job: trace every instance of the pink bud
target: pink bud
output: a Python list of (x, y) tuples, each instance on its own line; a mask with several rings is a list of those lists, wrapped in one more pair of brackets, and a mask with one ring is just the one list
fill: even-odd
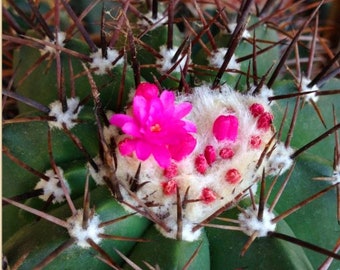
[(204, 188), (202, 191), (201, 195), (201, 199), (204, 203), (208, 204), (214, 201), (215, 201), (216, 197), (215, 192), (208, 188)]
[(232, 148), (228, 147), (224, 147), (220, 150), (219, 154), (221, 158), (226, 159), (230, 159), (234, 156), (234, 152)]
[(204, 155), (207, 161), (208, 165), (211, 165), (216, 159), (216, 153), (214, 147), (210, 145), (206, 146), (206, 147), (204, 151)]
[(238, 134), (238, 119), (236, 116), (232, 115), (220, 115), (215, 121), (213, 125), (213, 133), (217, 140), (220, 141), (225, 140), (229, 140), (233, 142), (235, 142)]
[(251, 135), (250, 142), (251, 148), (255, 148), (253, 149), (259, 148), (260, 144), (261, 146), (262, 141), (260, 136), (254, 135), (252, 137)]
[(250, 111), (253, 116), (256, 117), (262, 114), (263, 112), (264, 114), (264, 108), (261, 104), (257, 103), (253, 103), (255, 104), (252, 104), (249, 108)]
[(195, 160), (195, 167), (196, 169), (199, 173), (204, 174), (206, 171), (208, 167), (208, 163), (206, 159), (203, 154), (201, 154), (197, 156)]
[(269, 129), (271, 125), (273, 120), (273, 116), (272, 114), (268, 112), (264, 112), (264, 113), (260, 115), (258, 120), (257, 121), (257, 127), (260, 129), (266, 130), (265, 131)]
[(228, 170), (225, 176), (225, 180), (229, 183), (231, 184), (235, 184), (241, 180), (241, 175), (239, 171), (237, 169), (233, 168), (233, 169)]
[(171, 163), (170, 166), (164, 169), (163, 174), (166, 178), (171, 179), (176, 176), (178, 175), (178, 168), (176, 164), (175, 163)]
[(170, 181), (164, 182), (162, 183), (163, 193), (166, 195), (171, 195), (176, 193), (177, 189), (177, 182), (174, 180), (168, 180)]
[(153, 98), (158, 97), (159, 91), (158, 87), (154, 84), (152, 84), (147, 82), (143, 82), (139, 84), (136, 90), (135, 96), (142, 96), (146, 99), (148, 100)]

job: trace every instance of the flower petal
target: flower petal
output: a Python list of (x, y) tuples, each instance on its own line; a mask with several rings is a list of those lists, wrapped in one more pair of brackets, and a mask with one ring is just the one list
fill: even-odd
[(143, 123), (145, 122), (149, 112), (149, 103), (144, 97), (140, 96), (135, 96), (133, 100), (133, 115), (136, 121), (137, 121), (142, 124)]
[(153, 149), (152, 149), (151, 145), (146, 142), (142, 140), (138, 140), (137, 142), (136, 140), (136, 154), (138, 158), (139, 159), (143, 161), (147, 159), (151, 154)]
[(136, 144), (135, 140), (128, 138), (126, 138), (124, 139), (118, 143), (118, 148), (121, 154), (124, 155), (129, 155), (135, 150)]
[(164, 107), (165, 108), (169, 108), (169, 107), (173, 108), (174, 106), (175, 98), (175, 94), (173, 92), (165, 90), (165, 91), (162, 92), (160, 96), (160, 99)]
[(120, 127), (120, 128), (125, 124), (129, 122), (133, 122), (133, 118), (130, 116), (123, 114), (114, 114), (110, 119), (110, 124)]
[(165, 147), (157, 147), (153, 149), (153, 153), (152, 153), (155, 159), (159, 165), (160, 167), (165, 168), (169, 167), (171, 163), (171, 157), (169, 152), (167, 148)]
[(127, 134), (135, 137), (139, 137), (141, 136), (140, 127), (134, 122), (129, 122), (125, 123), (122, 127), (122, 130)]
[(192, 104), (188, 102), (184, 102), (182, 103), (181, 103), (176, 106), (175, 107), (174, 116), (177, 118), (182, 118), (188, 114), (192, 109)]
[(171, 154), (171, 156), (174, 160), (179, 161), (186, 157), (187, 156), (195, 149), (196, 143), (196, 139), (190, 134), (186, 134), (184, 138), (183, 136), (182, 139), (180, 143), (176, 144), (170, 144), (168, 148)]
[(184, 123), (184, 128), (187, 132), (194, 133), (197, 131), (196, 126), (193, 122), (189, 121), (183, 121)]

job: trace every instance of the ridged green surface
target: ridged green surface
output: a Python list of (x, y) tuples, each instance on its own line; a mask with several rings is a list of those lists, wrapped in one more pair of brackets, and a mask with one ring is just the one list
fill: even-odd
[[(19, 259), (21, 255), (29, 250), (30, 252), (23, 265), (19, 269), (31, 269), (56, 248), (64, 242), (69, 239), (67, 230), (45, 220), (41, 220), (24, 226), (5, 243), (4, 250), (9, 261), (15, 261)], [(92, 249), (83, 249), (75, 245), (68, 249), (57, 257), (46, 269), (75, 269), (81, 268), (92, 269), (111, 269), (96, 257), (96, 252)], [(110, 194), (106, 188), (100, 187), (91, 192), (91, 206), (94, 207), (102, 222), (112, 220), (123, 216), (128, 213), (112, 199)], [(143, 218), (135, 216), (131, 216), (126, 219), (105, 227), (104, 233), (114, 235), (138, 238), (142, 236), (145, 229), (149, 226), (149, 222)], [(124, 253), (128, 253), (135, 244), (133, 241), (103, 240), (100, 245), (117, 263), (122, 263), (122, 259), (114, 252), (114, 247)], [(72, 214), (66, 204), (51, 212), (51, 214), (65, 220)], [(75, 200), (76, 207), (82, 208), (82, 199)]]

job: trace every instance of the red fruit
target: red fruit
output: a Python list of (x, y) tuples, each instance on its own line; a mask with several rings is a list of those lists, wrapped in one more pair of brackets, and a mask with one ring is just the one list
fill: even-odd
[(220, 150), (219, 154), (221, 158), (226, 159), (230, 159), (234, 156), (234, 152), (232, 148), (228, 147), (224, 147)]
[(206, 171), (208, 167), (208, 163), (204, 155), (202, 154), (201, 154), (197, 156), (195, 160), (195, 167), (198, 172), (202, 174), (204, 174)]
[(238, 183), (241, 179), (241, 175), (239, 171), (237, 169), (233, 168), (234, 169), (231, 169), (226, 172), (225, 179), (228, 183), (233, 184), (234, 184)]
[(253, 116), (256, 117), (264, 113), (264, 108), (261, 104), (257, 103), (253, 103), (255, 104), (252, 104), (249, 108), (250, 111)]
[(257, 121), (257, 128), (265, 130), (265, 131), (269, 129), (271, 125), (273, 120), (273, 116), (272, 114), (268, 112), (263, 112), (259, 117)]
[(206, 146), (206, 147), (204, 151), (204, 157), (206, 158), (208, 165), (211, 165), (216, 159), (216, 153), (214, 147), (210, 145)]
[(262, 141), (260, 136), (254, 135), (252, 137), (251, 135), (250, 142), (251, 148), (255, 148), (253, 149), (259, 148), (260, 144), (261, 146)]
[(176, 193), (177, 189), (177, 182), (174, 180), (168, 180), (170, 181), (164, 182), (162, 183), (163, 193), (166, 195), (171, 195)]
[(202, 191), (201, 195), (201, 199), (204, 203), (208, 204), (216, 200), (216, 196), (214, 191), (213, 191), (209, 188), (204, 188)]
[(163, 174), (166, 178), (171, 179), (176, 176), (178, 175), (178, 168), (176, 164), (175, 163), (171, 163), (170, 166), (164, 169)]

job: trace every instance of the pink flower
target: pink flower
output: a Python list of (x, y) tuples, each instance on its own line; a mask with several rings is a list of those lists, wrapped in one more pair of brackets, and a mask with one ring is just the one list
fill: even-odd
[(164, 91), (159, 95), (158, 89), (154, 84), (146, 83), (142, 83), (137, 87), (132, 106), (132, 115), (118, 114), (113, 115), (110, 120), (110, 124), (120, 127), (125, 134), (130, 135), (117, 145), (122, 155), (129, 155), (135, 152), (138, 159), (146, 160), (151, 154), (162, 168), (167, 168), (171, 163), (171, 159), (179, 161), (192, 152), (196, 145), (196, 139), (190, 134), (196, 132), (196, 127), (191, 121), (181, 120), (192, 110), (192, 104), (185, 102), (176, 105), (174, 92)]

